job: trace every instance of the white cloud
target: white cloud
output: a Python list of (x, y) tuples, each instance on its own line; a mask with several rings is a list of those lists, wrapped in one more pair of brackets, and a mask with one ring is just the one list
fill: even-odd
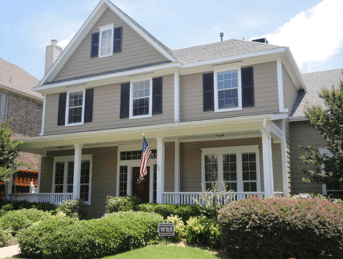
[(69, 38), (63, 39), (57, 44), (64, 49), (69, 43), (74, 36), (75, 34), (76, 33), (72, 34)]
[(287, 23), (274, 32), (263, 36), (268, 38), (269, 43), (284, 46), (289, 46), (300, 68), (305, 72), (310, 72), (315, 68), (321, 68), (321, 64), (328, 60), (338, 53), (342, 47), (343, 43), (343, 17), (342, 13), (343, 7), (343, 0), (324, 0), (314, 7), (300, 13), (294, 17)]

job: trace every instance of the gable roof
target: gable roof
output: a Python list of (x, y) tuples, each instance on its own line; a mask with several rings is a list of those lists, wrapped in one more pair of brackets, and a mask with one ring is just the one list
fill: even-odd
[(43, 96), (39, 93), (32, 90), (31, 89), (38, 84), (39, 80), (19, 67), (11, 63), (4, 60), (4, 59), (0, 58), (0, 88), (1, 88), (31, 97), (31, 98), (36, 99), (43, 101)]
[(285, 48), (282, 46), (254, 42), (236, 39), (232, 39), (225, 41), (217, 42), (193, 47), (176, 50), (173, 51), (179, 62), (183, 64), (187, 64), (227, 57), (263, 51), (276, 49), (279, 48)]
[(305, 116), (304, 112), (305, 108), (308, 104), (313, 104), (324, 105), (323, 100), (319, 96), (320, 90), (323, 88), (330, 88), (333, 84), (336, 88), (343, 79), (342, 69), (333, 69), (335, 70), (330, 70), (310, 73), (302, 74), (303, 80), (307, 88), (307, 92), (299, 91), (296, 101), (294, 105), (290, 116), (295, 117), (301, 116)]

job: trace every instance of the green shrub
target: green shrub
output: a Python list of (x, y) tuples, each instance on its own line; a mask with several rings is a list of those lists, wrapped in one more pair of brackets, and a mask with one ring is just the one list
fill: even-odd
[(12, 237), (11, 232), (11, 230), (9, 229), (5, 230), (5, 229), (0, 228), (0, 247), (8, 246), (7, 245), (8, 243)]
[(13, 236), (17, 236), (15, 235), (21, 230), (26, 228), (30, 226), (34, 223), (40, 221), (48, 219), (51, 215), (48, 213), (35, 209), (23, 209), (19, 210), (9, 211), (3, 214), (0, 218), (0, 228), (5, 230), (10, 229)]
[(200, 216), (201, 214), (200, 207), (195, 205), (184, 205), (164, 204), (141, 204), (137, 207), (137, 211), (153, 212), (157, 213), (161, 215), (166, 219), (167, 217), (171, 215), (175, 215), (181, 217), (184, 223), (191, 217)]
[(221, 234), (220, 227), (214, 218), (208, 218), (205, 216), (200, 216), (198, 217), (191, 217), (187, 222), (185, 232), (185, 236), (188, 243), (193, 244), (207, 245), (207, 246), (215, 248), (220, 247), (221, 243)]
[(4, 201), (1, 207), (0, 212), (7, 211), (17, 210), (24, 209), (29, 209), (33, 208), (38, 210), (47, 211), (55, 211), (57, 207), (56, 205), (48, 203), (39, 203), (33, 202), (31, 203), (25, 200), (23, 201)]
[(56, 212), (62, 212), (66, 214), (66, 216), (74, 218), (85, 219), (87, 216), (87, 208), (83, 200), (73, 199), (75, 200), (67, 200), (59, 204), (59, 205), (56, 210)]
[(49, 219), (22, 231), (18, 236), (18, 240), (21, 250), (22, 257), (51, 259), (56, 258), (60, 259), (67, 258), (95, 258), (110, 255), (145, 246), (151, 241), (157, 239), (157, 232), (158, 224), (164, 220), (160, 215), (152, 213), (136, 212), (121, 212), (114, 213), (100, 219), (87, 220), (81, 220), (66, 217)]
[(171, 215), (172, 216), (168, 216), (166, 220), (166, 223), (174, 223), (174, 225), (175, 235), (172, 237), (170, 237), (171, 240), (175, 242), (180, 242), (185, 234), (185, 227), (184, 223), (180, 217)]
[(243, 258), (289, 258), (291, 257), (303, 259), (312, 258), (327, 258), (330, 254), (334, 258), (343, 258), (343, 207), (341, 203), (335, 203), (322, 199), (312, 199), (306, 198), (302, 199), (282, 198), (270, 198), (262, 200), (255, 197), (249, 197), (249, 198), (228, 204), (219, 211), (218, 221), (222, 227), (222, 245), (232, 257)]
[(117, 197), (108, 196), (106, 199), (106, 212), (109, 213), (117, 212), (122, 211), (126, 211), (135, 210), (137, 206), (141, 203), (141, 200), (138, 198), (134, 196), (123, 196), (125, 197), (115, 196)]

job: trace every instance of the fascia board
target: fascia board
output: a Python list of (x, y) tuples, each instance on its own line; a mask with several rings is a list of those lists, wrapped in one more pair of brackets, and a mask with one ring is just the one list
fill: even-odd
[(23, 91), (18, 90), (8, 87), (1, 85), (0, 84), (0, 89), (2, 89), (9, 92), (13, 92), (14, 93), (22, 96), (28, 98), (32, 99), (41, 103), (42, 103), (44, 98), (43, 97), (43, 96), (40, 98), (30, 94), (22, 92)]
[(289, 47), (287, 47), (286, 50), (286, 55), (298, 79), (300, 84), (305, 91), (307, 90), (302, 78), (300, 69), (299, 68)]
[(289, 118), (290, 123), (291, 122), (304, 121), (309, 121), (309, 119), (305, 116), (293, 116)]

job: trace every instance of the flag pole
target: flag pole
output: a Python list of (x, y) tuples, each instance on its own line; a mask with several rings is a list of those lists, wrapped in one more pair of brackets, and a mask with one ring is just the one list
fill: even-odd
[[(159, 171), (159, 167), (155, 157), (152, 151), (151, 154), (151, 155), (153, 159), (154, 159), (158, 169)], [(145, 137), (145, 135), (146, 134), (142, 133), (143, 137)]]

